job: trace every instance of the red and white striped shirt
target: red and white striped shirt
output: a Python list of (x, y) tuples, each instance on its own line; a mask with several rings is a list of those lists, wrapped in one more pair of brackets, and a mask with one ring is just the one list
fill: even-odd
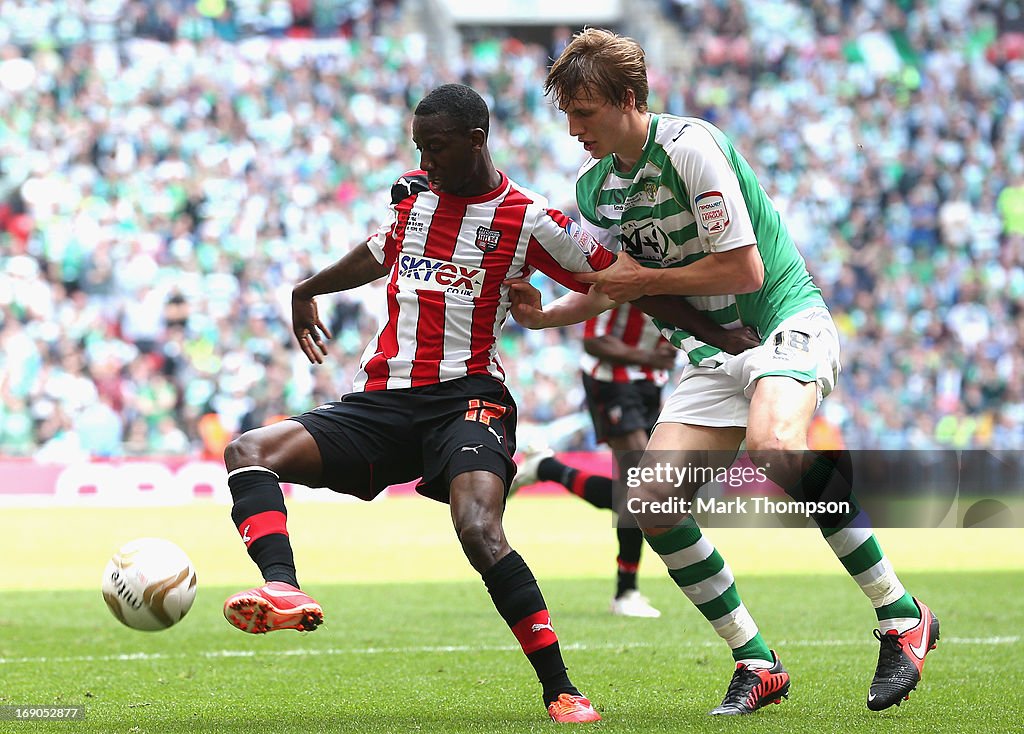
[(510, 309), (509, 288), (503, 284), (504, 279), (528, 277), (535, 268), (567, 287), (585, 293), (589, 287), (572, 278), (572, 273), (601, 271), (616, 259), (562, 212), (548, 208), (546, 199), (513, 183), (503, 174), (498, 188), (479, 197), (461, 197), (429, 190), (424, 171), (411, 171), (400, 178), (393, 188), (389, 217), (366, 243), (379, 262), (392, 267), (386, 289), (386, 310), (376, 337), (366, 346), (354, 384), (354, 391), (408, 388), (433, 384), (477, 373), (505, 378), (495, 344)]
[[(584, 338), (592, 338), (610, 335), (619, 339), (627, 346), (642, 350), (653, 350), (664, 338), (649, 316), (631, 304), (624, 303), (587, 321), (584, 327)], [(648, 379), (661, 387), (669, 380), (669, 372), (642, 365), (629, 365), (606, 362), (588, 353), (584, 353), (581, 360), (581, 369), (597, 381), (622, 383)]]

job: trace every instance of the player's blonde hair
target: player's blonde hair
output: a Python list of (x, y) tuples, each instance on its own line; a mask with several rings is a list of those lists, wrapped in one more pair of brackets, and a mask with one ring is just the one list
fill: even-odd
[(556, 105), (562, 110), (586, 92), (617, 105), (624, 103), (628, 91), (633, 90), (636, 109), (641, 112), (647, 112), (649, 91), (644, 50), (634, 39), (618, 35), (604, 29), (586, 28), (574, 36), (549, 71), (544, 86), (545, 94), (552, 94)]

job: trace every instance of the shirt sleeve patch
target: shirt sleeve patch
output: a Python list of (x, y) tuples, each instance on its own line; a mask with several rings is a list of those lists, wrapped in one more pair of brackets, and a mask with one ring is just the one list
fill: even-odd
[(729, 224), (730, 220), (723, 194), (718, 191), (707, 191), (696, 196), (695, 203), (697, 218), (706, 231), (713, 235), (723, 232)]
[(568, 219), (565, 225), (565, 230), (576, 243), (584, 255), (589, 259), (597, 251), (599, 244), (597, 240), (572, 219)]

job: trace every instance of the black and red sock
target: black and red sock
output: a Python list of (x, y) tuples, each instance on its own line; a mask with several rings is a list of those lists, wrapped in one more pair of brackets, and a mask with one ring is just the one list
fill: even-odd
[(233, 499), (231, 517), (252, 559), (257, 565), (266, 581), (282, 581), (298, 587), (293, 554), (287, 530), (287, 512), (278, 477), (275, 473), (262, 467), (245, 467), (229, 472), (228, 483)]
[(583, 470), (563, 464), (552, 456), (541, 461), (538, 467), (538, 480), (553, 481), (565, 487), (575, 494), (594, 506), (601, 509), (611, 509), (613, 505), (612, 500), (613, 483), (610, 477), (591, 474)]
[(481, 575), (497, 610), (504, 619), (519, 642), (526, 656), (532, 665), (543, 688), (544, 705), (552, 703), (562, 693), (581, 695), (568, 678), (566, 668), (544, 599), (534, 576), (525, 561), (513, 550)]
[(642, 531), (636, 527), (618, 527), (616, 531), (619, 545), (619, 553), (617, 559), (617, 581), (616, 598), (621, 597), (625, 592), (637, 589), (637, 577), (639, 562), (644, 541)]

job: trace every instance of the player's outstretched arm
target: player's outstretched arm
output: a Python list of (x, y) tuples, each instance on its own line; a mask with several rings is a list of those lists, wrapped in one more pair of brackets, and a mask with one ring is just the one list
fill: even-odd
[(539, 329), (566, 326), (585, 321), (613, 307), (616, 304), (592, 289), (587, 295), (572, 291), (544, 307), (539, 291), (523, 279), (510, 279), (505, 281), (510, 290), (511, 308), (512, 315), (519, 324), (530, 329)]
[(705, 343), (716, 347), (730, 354), (738, 354), (750, 348), (761, 345), (756, 329), (746, 326), (730, 329), (723, 328), (696, 309), (682, 296), (659, 295), (643, 297), (631, 302), (636, 306), (649, 315), (661, 321), (671, 324), (692, 334)]
[(378, 262), (369, 248), (364, 244), (355, 248), (333, 264), (293, 287), (291, 303), (293, 331), (300, 347), (311, 363), (322, 363), (327, 352), (324, 337), (331, 339), (331, 333), (319, 318), (315, 296), (352, 289), (382, 277), (390, 268)]
[(617, 302), (632, 301), (644, 295), (676, 294), (681, 295), (735, 295), (757, 291), (764, 283), (764, 267), (757, 246), (753, 244), (721, 252), (715, 252), (688, 265), (670, 268), (645, 268), (623, 252), (610, 267), (593, 273), (586, 273), (575, 276), (579, 281), (592, 284), (594, 288)]

